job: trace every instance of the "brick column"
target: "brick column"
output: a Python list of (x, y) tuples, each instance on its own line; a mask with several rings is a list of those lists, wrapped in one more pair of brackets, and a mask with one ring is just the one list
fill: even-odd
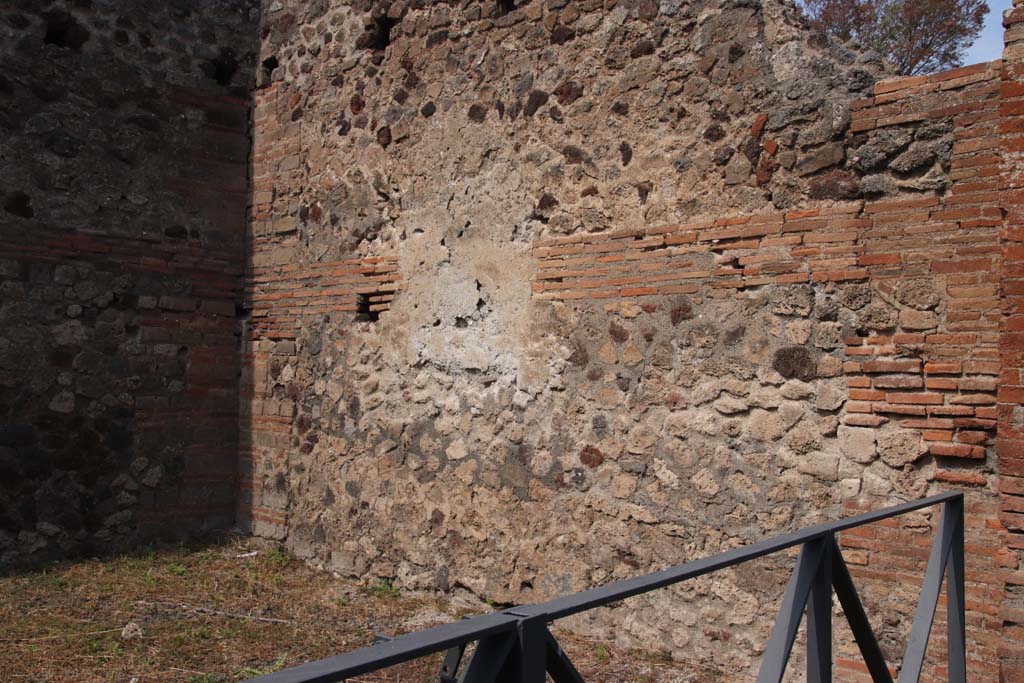
[(999, 474), (1000, 515), (1006, 538), (1001, 564), (1006, 570), (1004, 595), (998, 616), (1001, 622), (1000, 655), (1001, 681), (1024, 680), (1024, 533), (1024, 207), (1020, 200), (1024, 193), (1024, 0), (1014, 0), (1014, 7), (1004, 15), (1005, 39), (1000, 112), (1000, 131), (1003, 136), (1004, 154), (1003, 166), (1005, 223), (1002, 238), (1003, 267), (1001, 280), (1004, 312), (1000, 337), (1002, 371), (999, 392), (999, 412), (997, 449)]

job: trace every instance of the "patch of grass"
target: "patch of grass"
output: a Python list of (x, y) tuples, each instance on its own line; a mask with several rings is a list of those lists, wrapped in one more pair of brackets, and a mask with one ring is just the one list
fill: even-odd
[(218, 640), (230, 640), (239, 637), (241, 633), (241, 626), (233, 622), (222, 625), (218, 628), (215, 637)]
[(607, 663), (610, 658), (609, 652), (607, 648), (604, 644), (599, 643), (596, 648), (595, 653), (595, 657), (597, 661), (603, 664)]
[(157, 553), (155, 548), (151, 546), (146, 546), (141, 550), (134, 554), (121, 556), (121, 561), (128, 569), (149, 569), (157, 560)]
[(188, 630), (182, 633), (174, 635), (174, 642), (177, 646), (182, 647), (191, 644), (204, 642), (212, 639), (214, 635), (209, 627), (202, 625)]
[(236, 678), (242, 680), (277, 672), (284, 668), (288, 654), (284, 653), (278, 657), (272, 665), (263, 669), (251, 667), (244, 667), (235, 674)]
[(397, 598), (402, 597), (399, 589), (393, 585), (389, 579), (381, 579), (373, 583), (360, 587), (360, 592), (374, 597), (383, 598)]
[(34, 576), (32, 584), (37, 588), (61, 590), (68, 588), (68, 583), (65, 578), (49, 570), (45, 570)]
[(268, 552), (267, 557), (268, 563), (281, 567), (287, 567), (297, 560), (295, 557), (290, 551), (281, 547), (275, 547)]
[[(121, 643), (116, 639), (108, 637), (88, 637), (81, 640), (80, 646), (92, 654), (100, 655), (104, 654), (116, 656), (122, 654), (123, 651)], [(69, 646), (73, 646), (74, 642), (68, 642)]]
[(183, 576), (189, 572), (188, 568), (183, 565), (179, 564), (171, 564), (167, 566), (167, 571), (176, 576)]

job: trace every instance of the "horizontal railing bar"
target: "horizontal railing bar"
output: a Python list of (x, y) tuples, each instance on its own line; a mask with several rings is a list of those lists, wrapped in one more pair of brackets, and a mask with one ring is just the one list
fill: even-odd
[(713, 572), (746, 561), (752, 560), (855, 527), (875, 522), (963, 497), (961, 492), (949, 492), (887, 508), (811, 527), (761, 541), (752, 544), (641, 576), (623, 580), (548, 601), (515, 608), (517, 612), (534, 616), (546, 615), (549, 621), (562, 618)]
[(753, 544), (644, 575), (619, 581), (541, 603), (528, 604), (396, 637), (389, 641), (253, 679), (257, 683), (332, 683), (500, 633), (514, 631), (518, 622), (527, 617), (540, 617), (552, 621), (697, 577), (746, 561), (752, 560), (855, 527), (879, 521), (963, 497), (961, 492), (950, 492), (814, 526), (757, 542)]
[(494, 612), (473, 618), (441, 625), (396, 637), (388, 641), (343, 654), (308, 663), (253, 679), (261, 683), (332, 683), (441, 651), (462, 644), (506, 632), (514, 632), (521, 617)]
[[(877, 510), (819, 525), (827, 528), (829, 533), (838, 533), (845, 530), (898, 516), (927, 507), (931, 507), (946, 502), (963, 499), (963, 493), (958, 490), (939, 494), (894, 506)], [(816, 527), (808, 527), (809, 530)]]

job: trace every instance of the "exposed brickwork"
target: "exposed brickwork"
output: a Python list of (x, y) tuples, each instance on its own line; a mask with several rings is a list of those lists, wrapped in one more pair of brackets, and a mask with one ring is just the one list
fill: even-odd
[[(846, 205), (831, 209), (728, 218), (694, 224), (561, 238), (539, 242), (533, 253), (539, 258), (533, 297), (543, 300), (643, 298), (677, 294), (693, 295), (694, 302), (770, 285), (865, 282), (891, 300), (907, 299), (914, 304), (876, 332), (851, 333), (843, 338), (842, 368), (850, 380), (850, 401), (846, 407), (848, 424), (872, 427), (896, 418), (905, 426), (922, 430), (934, 456), (985, 459), (985, 447), (995, 429), (995, 395), (999, 365), (997, 348), (999, 251), (996, 231), (1002, 220), (998, 207), (992, 220), (980, 220), (977, 215), (991, 210), (988, 206), (969, 207), (970, 217), (943, 221), (950, 209), (937, 198)], [(915, 301), (915, 284), (922, 275), (929, 277), (925, 293), (935, 300)], [(945, 305), (936, 315), (940, 295)]]
[(287, 266), (254, 269), (248, 298), (252, 306), (251, 315), (252, 319), (251, 334), (256, 339), (263, 337), (275, 339), (295, 337), (301, 316), (337, 313), (358, 313), (360, 309), (359, 295), (366, 297), (366, 309), (377, 314), (387, 311), (390, 302), (401, 288), (396, 259), (368, 258), (318, 264), (311, 267)]
[(1024, 315), (1024, 289), (1020, 286), (1024, 261), (1024, 211), (1021, 200), (1021, 190), (1024, 185), (1024, 125), (1024, 4), (1015, 0), (1013, 8), (1004, 15), (1005, 43), (998, 128), (1004, 152), (1002, 187), (1004, 194), (1005, 222), (1002, 234), (1002, 268), (1000, 273), (1003, 299), (1000, 339), (1001, 373), (999, 378), (998, 439), (1000, 514), (1008, 560), (1005, 564), (1005, 591), (999, 612), (994, 617), (1001, 623), (1002, 637), (998, 646), (1004, 681), (1024, 679), (1024, 432), (1022, 428), (1024, 412)]
[[(999, 199), (1001, 147), (995, 131), (1000, 61), (931, 76), (881, 83), (874, 99), (861, 102), (851, 127), (855, 132), (952, 117), (957, 137), (952, 149), (953, 185), (947, 196), (849, 203), (830, 208), (761, 215), (728, 217), (688, 224), (558, 238), (537, 242), (534, 252), (539, 264), (533, 288), (538, 301), (648, 297), (675, 294), (714, 297), (773, 284), (865, 282), (890, 299), (914, 298), (914, 279), (927, 276), (934, 301), (914, 302), (880, 332), (853, 333), (844, 338), (843, 371), (852, 380), (846, 423), (872, 427), (894, 418), (905, 426), (922, 430), (935, 457), (982, 458), (995, 426), (995, 395), (999, 365), (997, 342), (1000, 316), (998, 231), (1003, 222)], [(943, 299), (942, 313), (929, 312), (940, 304)]]

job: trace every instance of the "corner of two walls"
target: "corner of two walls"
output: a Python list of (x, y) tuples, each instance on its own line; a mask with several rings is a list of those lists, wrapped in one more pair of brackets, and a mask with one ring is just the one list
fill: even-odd
[[(215, 48), (199, 33), (212, 24), (203, 12), (167, 18), (178, 42), (200, 45), (184, 62), (137, 16), (106, 17), (82, 6), (5, 14), (5, 55), (25, 68), (0, 80), (5, 156), (21, 160), (4, 175), (0, 268), (0, 551), (5, 562), (32, 561), (129, 543), (143, 537), (230, 525), (237, 490), (239, 525), (343, 572), (388, 575), (411, 587), (466, 588), (503, 601), (531, 600), (625, 576), (831, 515), (952, 486), (968, 490), (970, 668), (977, 680), (1015, 680), (1022, 671), (1024, 605), (1019, 292), (1022, 7), (1008, 14), (1005, 60), (928, 77), (884, 81), (864, 100), (853, 97), (871, 69), (833, 45), (829, 86), (852, 94), (807, 123), (800, 106), (814, 77), (785, 9), (717, 8), (698, 22), (681, 7), (593, 3), (531, 2), (508, 13), (489, 4), (395, 11), (386, 21), (350, 9), (267, 10), (259, 60), (245, 52), (257, 12), (250, 2), (217, 5)], [(776, 571), (679, 589), (667, 615), (636, 607), (615, 612), (626, 645), (672, 630), (671, 654), (735, 672), (754, 662), (783, 574)], [(842, 546), (872, 606), (901, 617), (881, 630), (891, 662), (898, 654), (933, 519), (918, 515), (907, 523), (844, 535)], [(788, 84), (794, 103), (763, 112), (764, 91), (748, 84), (769, 73)], [(773, 48), (770, 65), (727, 35), (739, 25)], [(241, 170), (249, 155), (247, 82), (255, 70), (250, 184)], [(601, 43), (601, 61), (562, 60), (578, 46)], [(862, 675), (846, 642), (838, 660), (844, 680)], [(573, 627), (606, 638), (608, 615)], [(731, 662), (716, 657), (711, 642), (729, 637)], [(635, 84), (663, 81), (673, 92), (648, 92)], [(240, 330), (235, 305), (241, 297), (248, 315)], [(241, 216), (250, 200), (247, 251)], [(678, 32), (667, 42), (658, 14)], [(525, 47), (500, 55), (505, 39)], [(672, 49), (704, 54), (692, 63)], [(690, 630), (698, 615), (714, 627)]]

